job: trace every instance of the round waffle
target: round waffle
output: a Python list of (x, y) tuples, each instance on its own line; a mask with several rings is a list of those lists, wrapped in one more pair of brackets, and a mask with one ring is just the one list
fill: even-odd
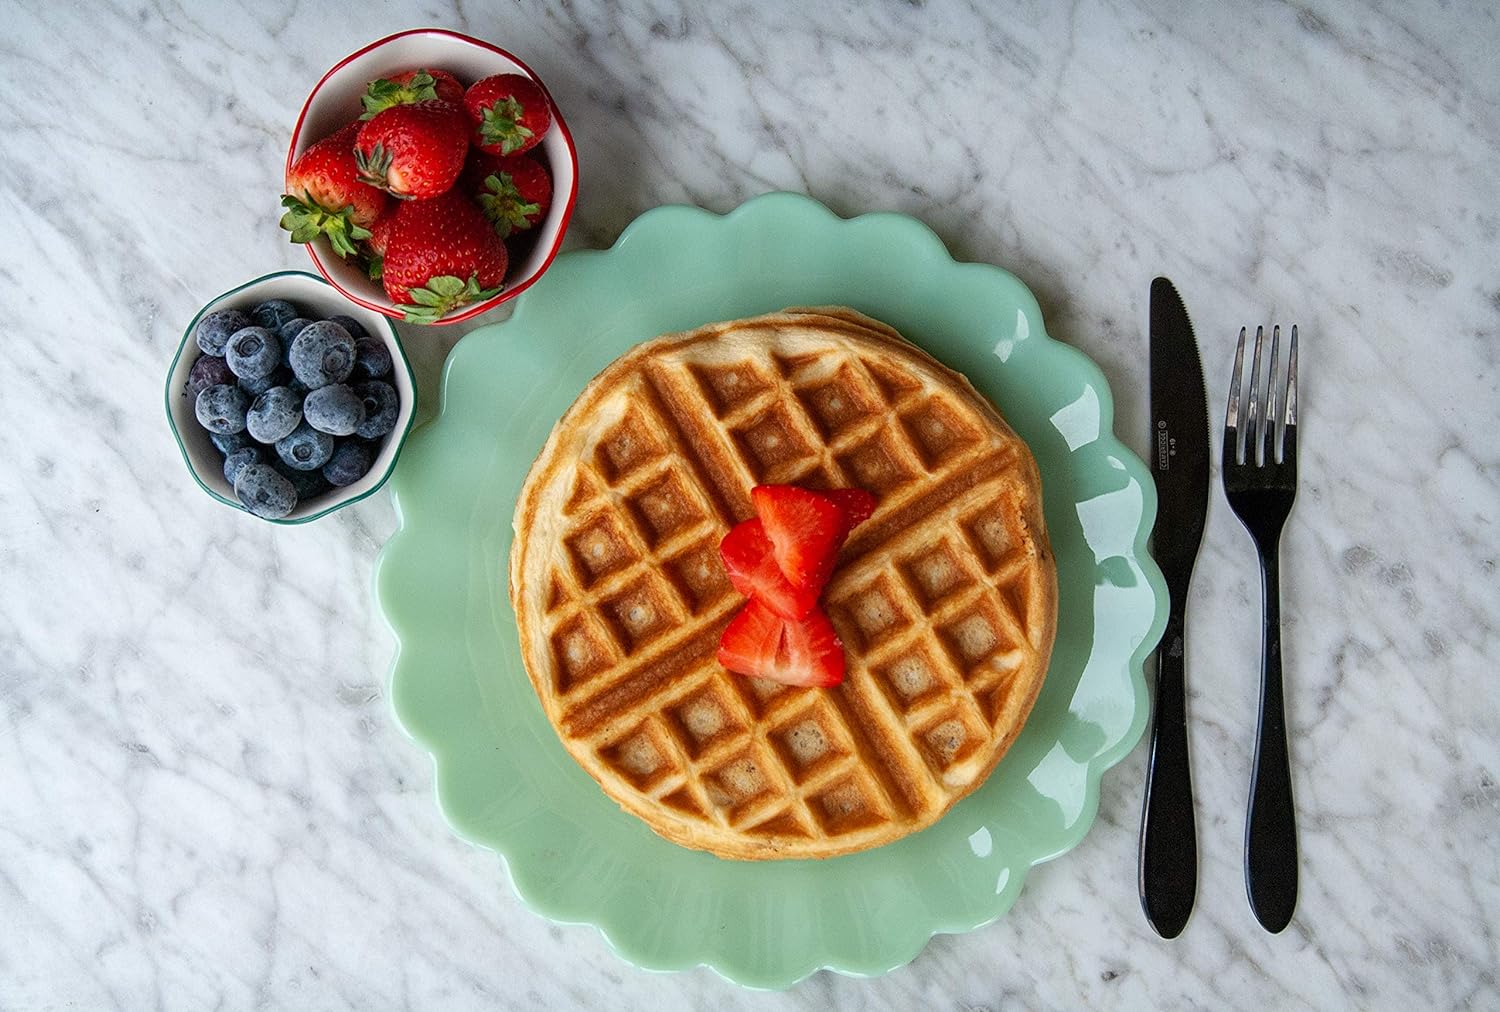
[[(516, 510), (509, 582), (525, 665), (545, 712), (569, 751), (615, 801), (670, 840), (729, 859), (821, 858), (877, 846), (930, 825), (985, 779), (1017, 736), (1043, 683), (1055, 630), (1057, 577), (1043, 522), (1039, 474), (1029, 449), (966, 381), (876, 321), (842, 308), (797, 310), (713, 325), (644, 343), (605, 368), (560, 419), (526, 479)], [(753, 515), (750, 488), (771, 483), (868, 489), (880, 505), (844, 546), (822, 602), (846, 648), (847, 679), (833, 689), (795, 688), (729, 673), (715, 659), (720, 633), (744, 600), (729, 586), (716, 550), (732, 524)]]

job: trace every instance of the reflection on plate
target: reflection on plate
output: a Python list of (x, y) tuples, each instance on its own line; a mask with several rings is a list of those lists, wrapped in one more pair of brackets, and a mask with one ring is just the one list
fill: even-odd
[[(1001, 916), (1018, 897), (1027, 868), (1076, 846), (1095, 817), (1100, 776), (1137, 742), (1149, 710), (1141, 663), (1165, 623), (1165, 587), (1144, 546), (1155, 512), (1155, 492), (1145, 467), (1111, 434), (1112, 400), (1103, 376), (1081, 353), (1046, 337), (1034, 298), (1015, 277), (993, 266), (955, 263), (931, 231), (907, 216), (875, 213), (844, 221), (807, 197), (771, 193), (722, 216), (689, 207), (659, 207), (636, 220), (610, 250), (566, 254), (521, 298), (511, 320), (467, 334), (449, 358), (441, 414), (410, 437), (392, 484), (403, 523), (382, 554), (377, 574), (378, 599), (401, 645), (392, 683), (393, 706), (406, 730), (435, 756), (441, 810), (461, 836), (502, 853), (521, 898), (547, 918), (597, 925), (623, 957), (645, 968), (680, 969), (704, 963), (742, 985), (782, 988), (823, 966), (854, 974), (878, 974), (911, 960), (933, 933), (966, 931)], [(566, 753), (545, 719), (522, 667), (505, 584), (513, 506), (528, 467), (556, 420), (592, 376), (634, 344), (659, 334), (798, 305), (848, 305), (888, 323), (973, 382), (1029, 444), (1039, 462), (1059, 580), (1058, 634), (1047, 681), (1022, 736), (986, 783), (932, 828), (875, 850), (823, 861), (733, 863), (667, 843), (614, 805)]]

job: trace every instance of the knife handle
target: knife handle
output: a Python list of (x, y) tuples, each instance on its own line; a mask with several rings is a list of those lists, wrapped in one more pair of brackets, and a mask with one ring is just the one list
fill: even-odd
[(1148, 920), (1161, 937), (1174, 938), (1183, 930), (1195, 902), (1197, 869), (1196, 832), (1186, 722), (1184, 654), (1184, 623), (1181, 607), (1173, 607), (1157, 653), (1156, 687), (1151, 752), (1148, 767), (1140, 843), (1139, 886), (1142, 905)]

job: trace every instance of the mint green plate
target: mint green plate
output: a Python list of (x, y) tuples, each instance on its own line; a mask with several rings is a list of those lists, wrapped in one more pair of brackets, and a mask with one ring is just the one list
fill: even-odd
[[(910, 961), (934, 933), (967, 931), (999, 917), (1015, 902), (1028, 869), (1077, 845), (1095, 817), (1101, 775), (1139, 741), (1149, 709), (1141, 662), (1164, 625), (1166, 594), (1160, 572), (1144, 551), (1157, 503), (1148, 471), (1112, 434), (1112, 397), (1103, 376), (1084, 355), (1047, 337), (1035, 299), (1017, 278), (994, 266), (954, 263), (935, 234), (912, 218), (881, 212), (844, 221), (805, 196), (770, 193), (724, 216), (678, 205), (650, 210), (629, 226), (611, 250), (567, 253), (517, 303), (511, 320), (467, 334), (448, 358), (440, 415), (410, 437), (391, 482), (403, 524), (380, 555), (377, 597), (401, 645), (391, 687), (396, 714), (411, 736), (434, 755), (440, 808), (460, 836), (501, 853), (519, 896), (546, 918), (597, 925), (622, 957), (646, 969), (675, 970), (705, 964), (731, 980), (753, 987), (785, 987), (822, 967), (857, 975), (879, 974)], [(1044, 688), (1022, 735), (986, 783), (932, 828), (872, 851), (822, 861), (732, 862), (667, 843), (611, 802), (564, 750), (547, 722), (522, 667), (506, 582), (513, 505), (528, 468), (556, 420), (593, 376), (634, 344), (656, 335), (797, 305), (845, 304), (886, 322), (975, 383), (1034, 450), (1043, 477), (1046, 518), (1060, 573), (1057, 642)]]

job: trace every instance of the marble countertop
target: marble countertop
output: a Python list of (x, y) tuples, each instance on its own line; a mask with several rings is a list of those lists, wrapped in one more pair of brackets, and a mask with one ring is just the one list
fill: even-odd
[[(737, 5), (712, 19), (674, 1), (519, 5), (67, 5), (11, 6), (1, 60), (0, 452), (0, 1008), (926, 1007), (1493, 1007), (1498, 1001), (1500, 709), (1485, 672), (1500, 668), (1496, 421), (1500, 288), (1500, 25), (1488, 4), (1038, 4), (1000, 16), (983, 3)], [(912, 964), (873, 981), (822, 973), (779, 995), (744, 992), (707, 970), (649, 975), (617, 959), (593, 927), (549, 925), (514, 899), (497, 859), (455, 839), (436, 812), (429, 761), (392, 722), (384, 685), (394, 645), (369, 597), (372, 560), (398, 521), (385, 493), (304, 528), (275, 528), (220, 506), (193, 487), (162, 419), (160, 384), (183, 328), (202, 302), (254, 275), (308, 263), (276, 227), (283, 150), (304, 94), (325, 68), (369, 39), (428, 24), (489, 38), (522, 55), (546, 80), (570, 120), (583, 170), (570, 247), (606, 246), (642, 210), (676, 201), (723, 211), (773, 188), (807, 192), (843, 214), (898, 209), (930, 223), (958, 258), (1006, 265), (1033, 287), (1052, 333), (1098, 360), (1116, 391), (1119, 433), (1138, 453), (1146, 447), (1144, 302), (1154, 274), (1175, 279), (1197, 324), (1213, 409), (1223, 402), (1234, 336), (1241, 323), (1299, 322), (1302, 338), (1302, 489), (1284, 544), (1285, 660), (1302, 850), (1302, 901), (1290, 930), (1270, 937), (1253, 922), (1242, 887), (1241, 844), (1257, 689), (1258, 583), (1249, 541), (1216, 490), (1191, 601), (1190, 704), (1201, 845), (1200, 903), (1182, 938), (1162, 942), (1143, 921), (1134, 882), (1145, 743), (1105, 778), (1098, 822), (1078, 849), (1035, 870), (1008, 916), (966, 936), (938, 936)], [(402, 329), (428, 389), (456, 333)]]

